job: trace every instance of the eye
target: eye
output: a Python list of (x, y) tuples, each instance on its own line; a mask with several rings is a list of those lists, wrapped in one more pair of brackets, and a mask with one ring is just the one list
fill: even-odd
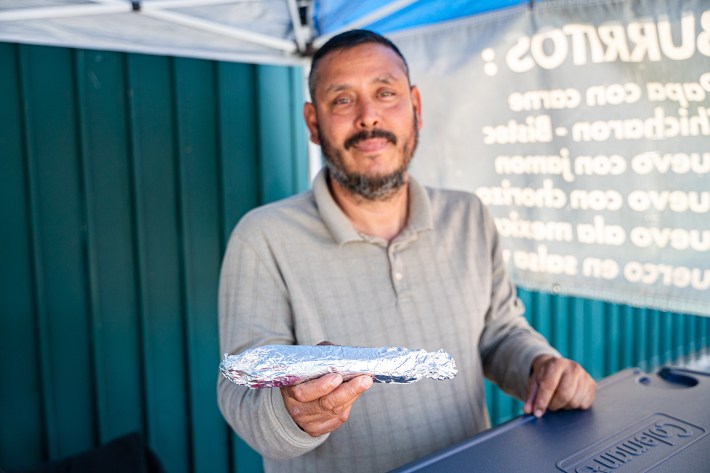
[(334, 99), (332, 103), (337, 106), (338, 105), (346, 105), (351, 103), (351, 99), (349, 97), (345, 96), (339, 96)]
[(388, 97), (392, 97), (396, 95), (394, 91), (389, 89), (384, 89), (379, 92), (379, 96), (387, 98)]

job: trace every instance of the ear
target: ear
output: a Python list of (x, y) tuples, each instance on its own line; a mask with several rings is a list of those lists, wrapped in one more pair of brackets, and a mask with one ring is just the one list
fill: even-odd
[(320, 146), (320, 139), (318, 131), (318, 120), (316, 110), (314, 104), (310, 102), (306, 102), (304, 105), (303, 112), (305, 123), (308, 129), (310, 136), (310, 141), (315, 144)]
[(423, 122), (422, 121), (422, 111), (421, 98), (420, 93), (416, 85), (412, 85), (410, 89), (411, 98), (413, 105), (414, 112), (417, 118), (418, 128), (421, 130)]

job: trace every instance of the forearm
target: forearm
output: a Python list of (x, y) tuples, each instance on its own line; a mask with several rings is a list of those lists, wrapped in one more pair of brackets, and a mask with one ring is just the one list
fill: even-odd
[(506, 337), (492, 350), (484, 360), (484, 371), (486, 376), (494, 381), (506, 392), (521, 400), (525, 399), (527, 383), (530, 375), (533, 361), (543, 355), (560, 356), (558, 352), (548, 344), (544, 338), (525, 324), (527, 326), (516, 327), (510, 331)]
[(244, 387), (234, 385), (220, 375), (218, 383), (218, 403), (223, 416), (235, 432), (248, 444), (263, 456), (275, 459), (287, 459), (299, 456), (315, 448), (326, 440), (328, 435), (313, 437), (301, 430), (291, 418), (286, 410), (279, 389), (258, 389), (254, 390)]

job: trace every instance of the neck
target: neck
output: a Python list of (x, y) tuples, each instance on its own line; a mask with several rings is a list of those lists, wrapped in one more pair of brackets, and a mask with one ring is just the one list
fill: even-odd
[(406, 224), (408, 213), (408, 177), (405, 184), (393, 194), (382, 200), (372, 201), (350, 192), (341, 187), (338, 183), (329, 178), (329, 186), (335, 201), (352, 223), (356, 231), (368, 235), (382, 238), (389, 241), (399, 234)]

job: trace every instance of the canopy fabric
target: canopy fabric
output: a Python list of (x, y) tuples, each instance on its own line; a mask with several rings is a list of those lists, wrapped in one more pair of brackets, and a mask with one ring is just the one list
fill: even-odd
[(439, 0), (403, 0), (384, 2), (377, 0), (368, 0), (357, 2), (345, 0), (324, 0), (315, 2), (314, 23), (320, 37), (315, 41), (316, 45), (321, 44), (329, 37), (342, 31), (356, 27), (363, 27), (385, 34), (396, 31), (448, 21), (503, 8), (529, 3), (528, 0), (480, 0), (476, 1), (464, 0), (443, 1)]
[(139, 3), (122, 0), (34, 0), (30, 1), (0, 1), (0, 41), (191, 57), (254, 63), (299, 64), (292, 17), (286, 0), (261, 0), (239, 1), (211, 0), (145, 0)]
[(520, 4), (528, 0), (367, 0), (355, 2), (342, 0), (6, 0), (0, 2), (0, 41), (190, 57), (262, 64), (293, 65), (304, 64), (309, 52), (323, 44), (333, 34), (351, 28), (369, 28), (386, 33), (444, 21)]

